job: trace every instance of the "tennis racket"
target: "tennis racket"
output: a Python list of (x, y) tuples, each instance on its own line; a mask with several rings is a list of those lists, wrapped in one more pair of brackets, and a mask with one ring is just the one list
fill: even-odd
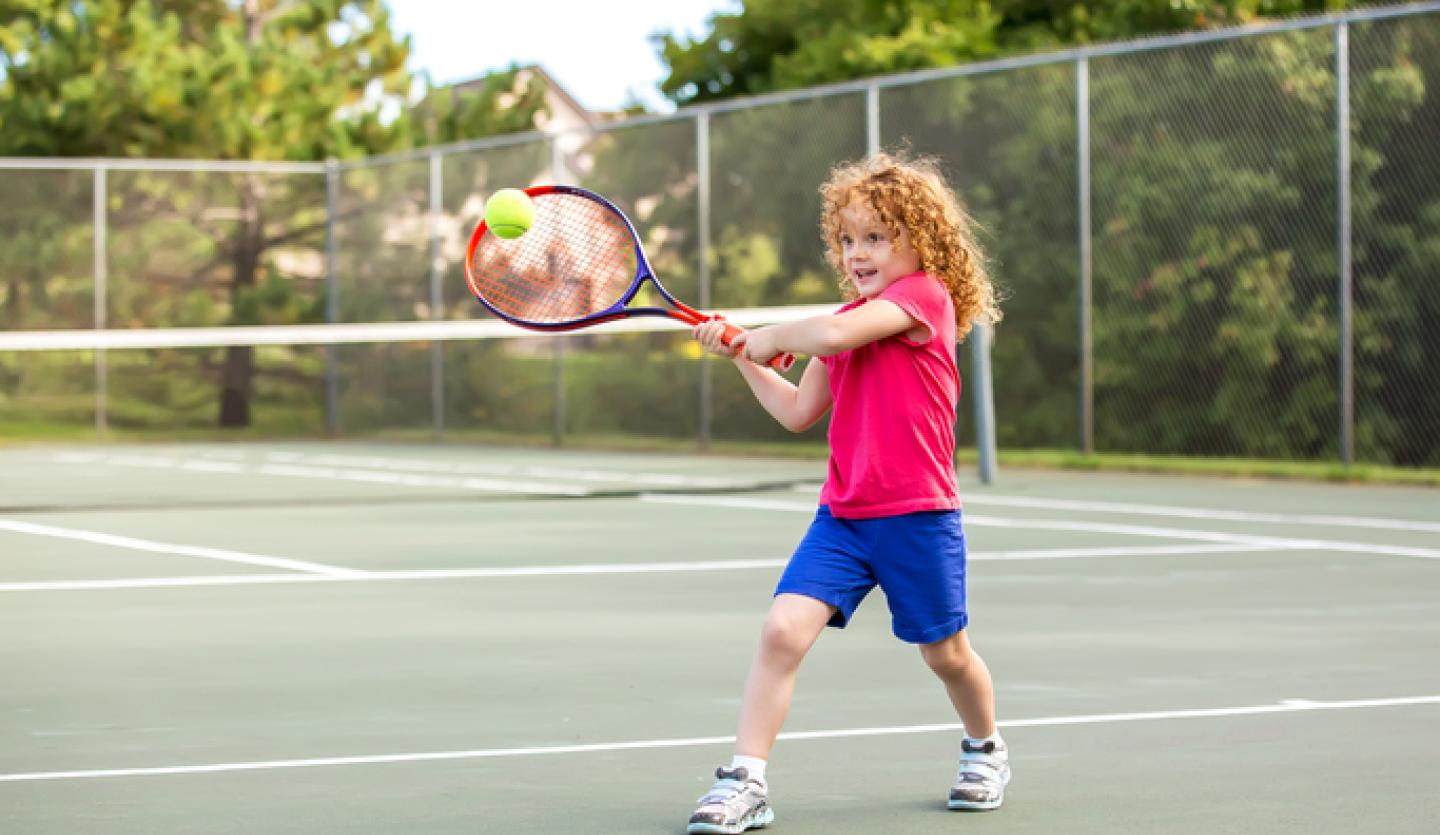
[[(655, 276), (632, 223), (612, 202), (597, 194), (574, 186), (552, 185), (524, 189), (535, 205), (532, 225), (522, 236), (506, 239), (491, 233), (482, 219), (472, 234), (467, 248), (465, 265), (468, 285), (475, 297), (495, 315), (518, 326), (539, 331), (567, 331), (633, 316), (666, 316), (691, 326), (723, 318), (698, 311), (675, 298)], [(670, 307), (629, 306), (647, 281), (651, 283)], [(794, 365), (794, 355), (780, 354), (767, 364), (782, 371)], [(742, 330), (728, 323), (721, 339), (727, 347)]]

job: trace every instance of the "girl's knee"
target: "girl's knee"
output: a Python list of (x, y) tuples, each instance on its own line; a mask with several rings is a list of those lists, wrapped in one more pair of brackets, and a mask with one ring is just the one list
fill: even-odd
[(765, 619), (762, 630), (761, 644), (764, 651), (773, 656), (798, 661), (808, 649), (814, 638), (807, 626), (784, 613), (772, 611)]
[(947, 677), (964, 673), (974, 661), (975, 656), (962, 631), (951, 637), (938, 642), (921, 646), (920, 651), (925, 662), (938, 676)]

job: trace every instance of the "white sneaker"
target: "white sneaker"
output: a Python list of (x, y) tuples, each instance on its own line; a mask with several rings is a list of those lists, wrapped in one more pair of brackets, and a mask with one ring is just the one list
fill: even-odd
[(709, 835), (737, 835), (753, 828), (762, 828), (773, 822), (775, 816), (768, 804), (767, 786), (759, 780), (750, 778), (748, 770), (743, 767), (728, 769), (721, 767), (716, 770), (717, 781), (699, 801), (699, 806), (689, 820), (687, 833)]
[(1011, 777), (1007, 747), (992, 741), (983, 744), (973, 743), (969, 738), (962, 740), (962, 751), (957, 781), (950, 790), (947, 807), (954, 810), (994, 810), (1002, 805), (1005, 788)]

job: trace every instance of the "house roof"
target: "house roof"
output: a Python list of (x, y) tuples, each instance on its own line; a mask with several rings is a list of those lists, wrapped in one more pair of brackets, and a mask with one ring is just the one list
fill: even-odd
[[(513, 68), (520, 72), (538, 76), (549, 92), (561, 101), (564, 105), (588, 124), (594, 124), (608, 114), (592, 112), (579, 102), (577, 98), (539, 64), (533, 64)], [(492, 72), (478, 77), (449, 85), (449, 89), (457, 93), (463, 93), (469, 89), (482, 87), (485, 81), (499, 72)]]

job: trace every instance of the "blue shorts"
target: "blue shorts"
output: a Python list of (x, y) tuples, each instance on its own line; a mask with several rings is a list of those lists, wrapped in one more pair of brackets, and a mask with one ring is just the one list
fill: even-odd
[(872, 519), (842, 519), (834, 517), (827, 506), (822, 505), (783, 573), (775, 592), (806, 595), (838, 609), (828, 624), (843, 629), (864, 597), (878, 584), (885, 593), (892, 616), (892, 630), (899, 639), (916, 644), (932, 643), (949, 637), (967, 626), (966, 589), (966, 543), (959, 510), (919, 512)]

